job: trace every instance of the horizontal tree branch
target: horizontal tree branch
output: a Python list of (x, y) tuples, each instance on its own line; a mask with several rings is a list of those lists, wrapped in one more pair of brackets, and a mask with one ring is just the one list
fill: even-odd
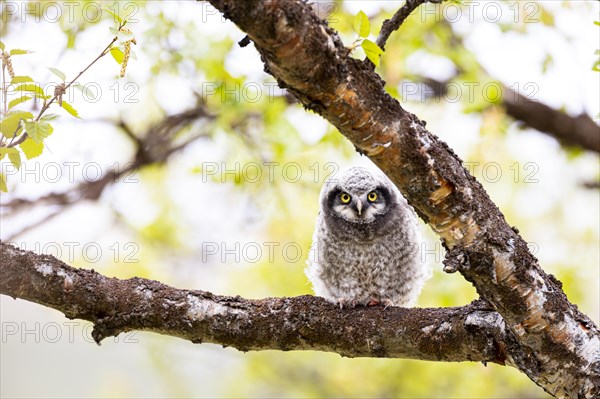
[(504, 364), (506, 357), (505, 348), (516, 343), (499, 315), (483, 302), (476, 302), (462, 307), (435, 309), (413, 309), (390, 307), (362, 307), (341, 309), (321, 298), (308, 296), (254, 300), (216, 295), (207, 292), (177, 289), (155, 281), (139, 278), (124, 280), (106, 277), (92, 270), (76, 269), (51, 256), (24, 251), (5, 243), (0, 243), (0, 293), (47, 306), (62, 312), (70, 319), (84, 319), (94, 323), (93, 338), (99, 343), (104, 338), (133, 330), (149, 331), (181, 338), (197, 343), (207, 342), (236, 348), (242, 351), (275, 349), (282, 350), (315, 350), (333, 352), (349, 357), (384, 357), (444, 361), (477, 361)]
[(507, 87), (503, 87), (504, 95), (502, 101), (508, 115), (530, 127), (554, 137), (562, 143), (567, 145), (580, 147), (584, 149), (600, 153), (600, 126), (588, 115), (584, 113), (578, 116), (571, 116), (562, 111), (554, 109), (540, 102), (529, 99), (521, 94), (513, 91)]
[(425, 128), (425, 122), (406, 110), (385, 91), (382, 79), (360, 60), (353, 59), (337, 34), (302, 1), (208, 0), (252, 39), (268, 71), (307, 108), (323, 116), (388, 175), (420, 216), (441, 238), (448, 250), (447, 270), (458, 270), (501, 315), (523, 350), (508, 351), (507, 361), (551, 394), (558, 397), (600, 397), (600, 334), (594, 323), (569, 302), (556, 279), (543, 271), (520, 235), (513, 229), (476, 179), (463, 167), (461, 159), (442, 141)]
[[(501, 104), (505, 109), (507, 115), (526, 126), (553, 137), (565, 145), (578, 147), (583, 149), (600, 153), (600, 127), (589, 115), (584, 113), (577, 116), (573, 116), (561, 110), (553, 108), (541, 102), (522, 95), (503, 85), (502, 90), (502, 100)], [(438, 98), (448, 95), (448, 86), (453, 80), (441, 81), (424, 76), (418, 76), (414, 78), (431, 88), (430, 96)]]
[[(502, 84), (502, 103), (508, 115), (527, 126), (549, 135), (566, 145), (579, 147), (583, 149), (600, 153), (600, 127), (586, 112), (574, 117), (562, 110), (553, 108), (543, 103), (514, 91)], [(435, 97), (446, 96), (448, 85), (453, 78), (444, 81), (440, 81), (427, 77), (421, 77), (422, 81), (433, 89)], [(452, 24), (444, 22), (452, 31), (452, 41), (464, 47), (464, 40), (463, 35), (455, 31)], [(489, 72), (480, 65), (486, 75), (491, 76)]]

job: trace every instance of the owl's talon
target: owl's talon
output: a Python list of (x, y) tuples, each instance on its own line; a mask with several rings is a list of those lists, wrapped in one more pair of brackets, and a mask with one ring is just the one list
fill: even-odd
[(356, 305), (356, 301), (349, 301), (346, 299), (341, 299), (341, 298), (337, 300), (337, 302), (341, 310), (346, 307), (355, 307)]
[(350, 300), (352, 301), (345, 299), (338, 299), (337, 302), (341, 310), (344, 308), (354, 308), (357, 306), (358, 302), (355, 300)]
[(388, 299), (384, 299), (382, 303), (384, 306), (384, 310), (391, 306), (393, 307), (394, 305), (392, 301), (393, 300)]
[(380, 303), (381, 302), (375, 299), (371, 299), (367, 304), (366, 306), (368, 307), (375, 306), (379, 305)]

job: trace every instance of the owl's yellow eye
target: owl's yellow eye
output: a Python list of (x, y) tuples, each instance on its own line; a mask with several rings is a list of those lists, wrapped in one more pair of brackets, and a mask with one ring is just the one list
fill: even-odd
[(350, 195), (346, 193), (342, 193), (340, 196), (340, 198), (341, 202), (345, 204), (349, 203), (351, 199)]
[(367, 198), (370, 202), (374, 202), (376, 201), (378, 197), (376, 192), (373, 191), (368, 194)]

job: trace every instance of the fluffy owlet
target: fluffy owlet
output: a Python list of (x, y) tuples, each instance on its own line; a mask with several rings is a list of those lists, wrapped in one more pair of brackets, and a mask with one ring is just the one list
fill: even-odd
[(415, 214), (392, 182), (382, 172), (374, 172), (362, 167), (352, 167), (342, 170), (325, 182), (320, 195), (320, 211), (317, 220), (306, 274), (313, 285), (315, 294), (341, 305), (374, 305), (378, 304), (404, 306), (412, 304), (416, 299), (428, 274), (420, 259), (418, 232)]

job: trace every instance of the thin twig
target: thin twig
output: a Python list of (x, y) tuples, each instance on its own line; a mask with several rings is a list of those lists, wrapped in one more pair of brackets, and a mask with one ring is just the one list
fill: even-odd
[(20, 236), (30, 231), (39, 227), (39, 226), (52, 220), (56, 217), (63, 213), (63, 209), (61, 208), (52, 211), (39, 220), (35, 220), (35, 221), (25, 226), (18, 231), (9, 236), (2, 239), (7, 242), (12, 242), (16, 240)]
[[(82, 75), (84, 73), (101, 58), (108, 54), (114, 43), (118, 40), (118, 36), (115, 36), (113, 39), (99, 55), (85, 68), (69, 83), (65, 85), (63, 91), (65, 91), (77, 81)], [(43, 106), (35, 119), (35, 122), (38, 122), (43, 114), (47, 111), (50, 106), (58, 97), (58, 95), (54, 95), (48, 102), (44, 102)], [(14, 147), (20, 144), (25, 141), (28, 136), (26, 131), (19, 139), (15, 141), (10, 143), (7, 147)], [(117, 30), (119, 31), (124, 26), (121, 22)]]
[(406, 0), (405, 4), (398, 10), (392, 18), (384, 21), (379, 35), (376, 40), (376, 44), (383, 50), (387, 41), (391, 34), (399, 28), (408, 16), (418, 7), (423, 4), (428, 2), (435, 3), (440, 3), (444, 0)]

